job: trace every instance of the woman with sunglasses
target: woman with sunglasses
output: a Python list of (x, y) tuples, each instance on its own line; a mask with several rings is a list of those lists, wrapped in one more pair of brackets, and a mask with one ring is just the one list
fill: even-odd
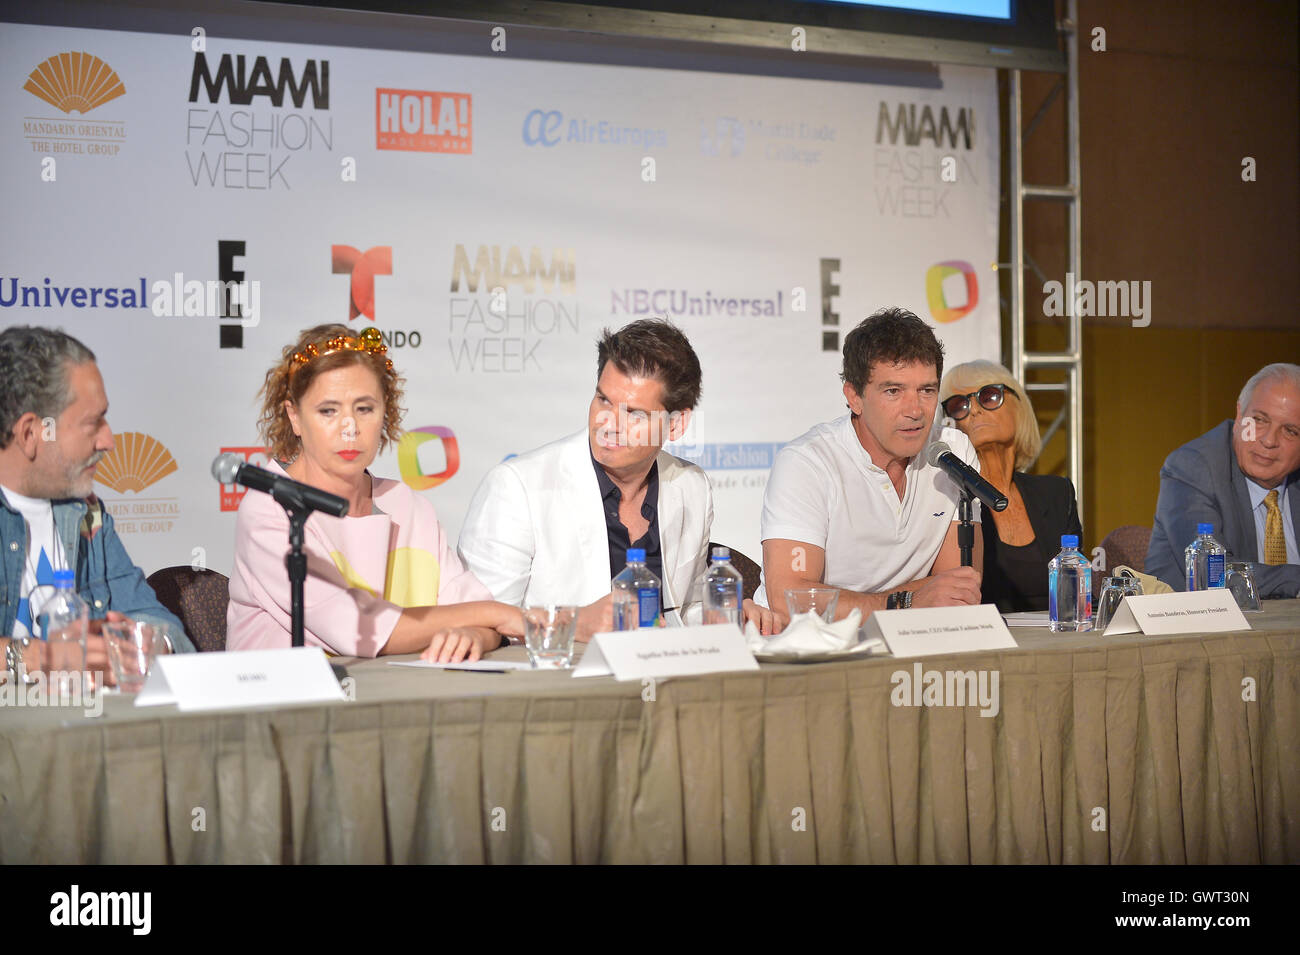
[(1026, 474), (1023, 469), (1033, 464), (1042, 446), (1035, 413), (1023, 388), (1003, 365), (987, 361), (973, 361), (952, 367), (943, 378), (939, 394), (942, 411), (970, 439), (978, 455), (981, 475), (1008, 498), (1008, 507), (1002, 512), (983, 511), (984, 561), (982, 581), (982, 602), (995, 604), (1002, 613), (1048, 609), (1048, 563), (1060, 551), (1060, 537), (1065, 534), (1082, 535), (1074, 488), (1066, 477)]

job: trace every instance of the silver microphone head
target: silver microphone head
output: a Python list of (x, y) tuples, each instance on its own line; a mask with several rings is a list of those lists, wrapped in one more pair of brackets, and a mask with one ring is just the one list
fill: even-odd
[(212, 476), (219, 482), (223, 484), (229, 484), (233, 483), (240, 467), (244, 462), (240, 456), (234, 453), (228, 452), (215, 457), (211, 467)]
[(930, 466), (938, 466), (939, 459), (943, 454), (951, 452), (951, 447), (945, 442), (941, 441), (937, 441), (930, 444), (925, 451), (925, 459)]

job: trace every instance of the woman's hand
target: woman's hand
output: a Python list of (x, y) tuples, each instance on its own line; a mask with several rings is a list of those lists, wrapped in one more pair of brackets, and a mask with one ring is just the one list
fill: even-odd
[(592, 636), (597, 633), (609, 632), (613, 630), (612, 592), (590, 604), (579, 608), (575, 637), (580, 642), (589, 642)]
[(784, 614), (768, 609), (756, 604), (752, 599), (744, 599), (743, 604), (743, 612), (742, 629), (745, 622), (752, 622), (758, 628), (760, 633), (765, 636), (778, 634), (783, 631), (789, 622), (789, 618)]
[(494, 629), (478, 627), (462, 627), (438, 630), (434, 633), (428, 645), (419, 658), (426, 661), (444, 663), (472, 662), (480, 659), (484, 653), (497, 648), (500, 643), (500, 636)]

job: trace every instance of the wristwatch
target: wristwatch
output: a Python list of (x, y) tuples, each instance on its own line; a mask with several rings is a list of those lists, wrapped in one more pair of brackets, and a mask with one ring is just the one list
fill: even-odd
[(899, 591), (888, 595), (887, 600), (886, 609), (890, 610), (899, 609), (910, 609), (912, 604), (913, 591)]

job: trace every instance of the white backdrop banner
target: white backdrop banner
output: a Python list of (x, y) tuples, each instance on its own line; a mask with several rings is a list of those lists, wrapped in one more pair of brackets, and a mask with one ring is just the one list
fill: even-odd
[[(185, 37), (2, 24), (0, 30), (0, 161), (8, 218), (0, 260), (0, 321), (64, 327), (98, 353), (118, 445), (97, 480), (131, 554), (145, 570), (195, 562), (228, 573), (239, 492), (209, 477), (211, 459), (231, 449), (259, 462), (255, 396), (268, 369), (301, 328), (328, 321), (379, 327), (406, 382), (406, 438), (376, 461), (375, 472), (404, 479), (432, 501), (453, 539), (478, 481), (496, 462), (584, 427), (595, 380), (598, 333), (644, 316), (667, 316), (688, 334), (704, 366), (703, 399), (679, 452), (707, 469), (717, 495), (713, 538), (759, 559), (758, 525), (764, 486), (775, 450), (816, 423), (842, 414), (839, 347), (847, 330), (881, 305), (905, 305), (936, 326), (951, 362), (1000, 356), (996, 263), (999, 181), (996, 85), (993, 71), (943, 66), (937, 86), (924, 88), (208, 39), (201, 53)], [(216, 282), (248, 282), (243, 303), (222, 294)]]

